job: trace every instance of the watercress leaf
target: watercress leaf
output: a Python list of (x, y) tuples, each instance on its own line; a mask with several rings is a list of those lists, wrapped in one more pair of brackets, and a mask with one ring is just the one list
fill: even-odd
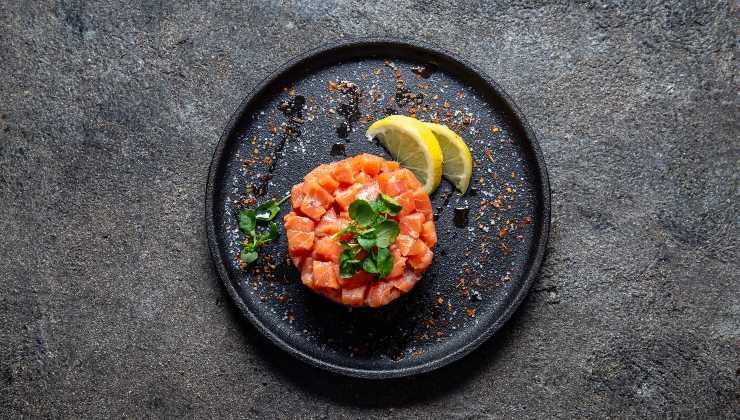
[(255, 251), (242, 251), (240, 254), (240, 260), (248, 264), (250, 264), (255, 261), (258, 257), (258, 253)]
[(357, 240), (358, 243), (364, 250), (369, 252), (375, 246), (376, 240), (372, 238), (358, 237)]
[(353, 259), (349, 259), (345, 258), (344, 260), (340, 262), (340, 277), (344, 278), (348, 278), (353, 276), (360, 268), (360, 261)]
[(393, 266), (393, 260), (392, 256), (387, 248), (379, 248), (376, 256), (375, 257), (375, 262), (379, 278), (383, 278), (388, 276), (392, 270)]
[(361, 199), (357, 199), (351, 203), (348, 209), (350, 217), (359, 225), (363, 227), (371, 225), (375, 221), (376, 213), (367, 201)]
[(381, 192), (378, 201), (382, 202), (386, 209), (385, 213), (387, 213), (390, 215), (396, 215), (402, 210), (402, 206), (391, 197)]
[(270, 221), (269, 229), (267, 239), (269, 241), (273, 241), (279, 238), (279, 233), (277, 225), (274, 221)]
[(378, 269), (376, 263), (370, 254), (362, 261), (362, 269), (367, 272), (369, 273), (376, 274), (378, 273)]
[(400, 230), (398, 223), (392, 220), (386, 220), (375, 226), (376, 244), (379, 248), (386, 248), (395, 242)]
[(280, 207), (273, 202), (275, 201), (271, 201), (269, 206), (264, 208), (260, 208), (256, 209), (256, 220), (261, 221), (270, 221), (274, 219), (280, 211)]
[(239, 214), (239, 226), (242, 231), (247, 234), (254, 235), (254, 231), (256, 227), (256, 216), (254, 211), (248, 209), (246, 210), (241, 210)]
[(379, 214), (386, 212), (387, 212), (387, 209), (382, 201), (378, 199), (377, 199), (369, 203), (371, 206), (376, 213)]

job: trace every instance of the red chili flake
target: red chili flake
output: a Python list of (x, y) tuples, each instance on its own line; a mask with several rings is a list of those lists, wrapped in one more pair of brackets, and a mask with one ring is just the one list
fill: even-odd
[(503, 238), (509, 235), (509, 229), (505, 227), (499, 230), (499, 237)]
[(446, 99), (443, 104), (443, 108), (448, 109), (450, 106), (449, 102)]
[(444, 304), (444, 300), (441, 296), (436, 299), (437, 304), (442, 305), (440, 304)]
[(501, 131), (500, 130), (497, 126), (493, 125), (495, 126), (491, 126), (490, 129), (492, 133), (493, 134), (497, 134)]
[(278, 297), (278, 301), (280, 304), (284, 304), (286, 300), (286, 296), (282, 294), (279, 296)]
[(467, 125), (471, 124), (472, 122), (472, 117), (470, 116), (465, 116), (462, 121), (462, 124)]
[(475, 318), (476, 314), (476, 309), (474, 308), (467, 308), (466, 311), (467, 315), (472, 318)]
[(523, 223), (526, 225), (532, 224), (532, 218), (528, 215), (523, 218)]

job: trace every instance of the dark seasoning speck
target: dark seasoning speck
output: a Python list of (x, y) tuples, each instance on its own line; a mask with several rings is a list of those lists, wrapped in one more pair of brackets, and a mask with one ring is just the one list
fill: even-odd
[[(528, 206), (532, 192), (527, 190), (521, 160), (508, 159), (514, 144), (504, 124), (476, 108), (467, 106), (474, 97), (464, 86), (454, 86), (439, 74), (435, 64), (411, 65), (400, 61), (377, 61), (364, 63), (342, 77), (317, 75), (294, 86), (287, 86), (279, 93), (271, 110), (254, 116), (255, 122), (245, 135), (240, 152), (240, 175), (235, 180), (226, 211), (234, 222), (227, 230), (234, 266), (239, 268), (238, 253), (242, 237), (234, 221), (239, 209), (287, 192), (285, 188), (273, 188), (277, 177), (280, 185), (291, 185), (299, 181), (307, 170), (298, 171), (293, 165), (297, 156), (316, 165), (366, 151), (383, 155), (382, 149), (366, 140), (364, 132), (372, 122), (389, 114), (397, 113), (447, 125), (469, 141), (474, 159), (474, 173), (468, 193), (461, 197), (445, 180), (433, 197), (439, 239), (460, 241), (463, 251), (448, 252), (454, 244), (440, 242), (435, 250), (435, 261), (420, 284), (399, 303), (380, 310), (346, 309), (315, 295), (301, 285), (298, 274), (289, 261), (284, 239), (268, 246), (258, 264), (243, 271), (244, 290), (273, 308), (296, 332), (334, 352), (351, 352), (353, 358), (384, 357), (394, 360), (424, 356), (425, 344), (445, 340), (479, 319), (480, 308), (495, 301), (522, 267), (512, 266), (504, 272), (492, 273), (485, 268), (491, 260), (505, 261), (526, 251), (523, 246), (529, 238), (533, 212)], [(350, 344), (330, 335), (331, 327), (307, 330), (303, 325), (319, 323), (316, 313), (329, 313), (350, 334), (361, 338)], [(458, 258), (450, 284), (439, 283), (439, 279), (448, 277), (449, 264), (440, 264), (441, 259)], [(377, 325), (388, 325), (404, 318), (403, 324), (391, 327), (392, 334), (377, 332)], [(425, 293), (434, 293), (433, 304), (422, 304)]]

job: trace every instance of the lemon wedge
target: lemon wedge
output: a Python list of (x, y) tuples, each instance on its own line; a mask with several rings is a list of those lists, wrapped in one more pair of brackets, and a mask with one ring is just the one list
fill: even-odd
[(423, 122), (434, 134), (438, 142), (443, 154), (442, 175), (447, 179), (463, 194), (467, 191), (472, 175), (473, 166), (472, 157), (469, 148), (460, 136), (446, 126), (433, 123)]
[(415, 118), (399, 115), (391, 115), (374, 123), (368, 128), (366, 135), (370, 138), (377, 137), (396, 161), (402, 166), (412, 171), (423, 185), (426, 192), (430, 194), (435, 190), (441, 181), (442, 171), (442, 162), (443, 154), (437, 139), (430, 128)]

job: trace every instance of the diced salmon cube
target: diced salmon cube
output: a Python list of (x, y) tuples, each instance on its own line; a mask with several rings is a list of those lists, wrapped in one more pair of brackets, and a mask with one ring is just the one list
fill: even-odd
[(381, 281), (373, 284), (368, 291), (366, 301), (367, 305), (371, 307), (377, 307), (385, 305), (394, 300), (400, 296), (400, 291), (394, 287), (393, 283), (386, 281)]
[(383, 159), (377, 156), (366, 154), (362, 154), (357, 157), (360, 162), (362, 171), (366, 174), (374, 177), (380, 172), (381, 166), (383, 163)]
[(333, 208), (330, 208), (322, 217), (315, 230), (316, 235), (320, 237), (333, 235), (348, 226), (349, 220), (345, 218), (338, 218)]
[(346, 305), (355, 306), (360, 306), (364, 303), (365, 295), (367, 288), (365, 285), (353, 288), (342, 288), (342, 292), (341, 303)]
[(348, 278), (340, 278), (340, 283), (343, 288), (346, 287), (351, 288), (356, 287), (367, 284), (372, 282), (376, 279), (375, 275), (368, 273), (362, 270), (358, 270), (352, 277)]
[(303, 198), (304, 194), (303, 189), (303, 183), (295, 184), (291, 189), (291, 205), (293, 209), (299, 209), (302, 203)]
[(393, 257), (393, 267), (391, 273), (387, 276), (390, 278), (400, 276), (404, 271), (407, 259), (403, 256), (398, 248), (391, 252)]
[(400, 165), (398, 162), (394, 161), (384, 161), (381, 166), (381, 172), (391, 172), (396, 171), (400, 169)]
[(395, 245), (397, 245), (399, 251), (402, 256), (407, 256), (415, 240), (416, 239), (405, 234), (399, 234), (396, 240)]
[(334, 198), (332, 194), (328, 191), (324, 189), (321, 185), (312, 181), (308, 181), (304, 183), (304, 194), (305, 192), (304, 200), (314, 200), (318, 203), (325, 208), (327, 208), (334, 202)]
[(428, 268), (432, 261), (433, 255), (431, 250), (427, 249), (427, 250), (424, 254), (411, 256), (407, 260), (410, 266), (417, 272), (422, 272)]
[(354, 178), (356, 183), (362, 184), (364, 185), (369, 184), (375, 182), (374, 178), (363, 172), (361, 172), (354, 176)]
[(415, 190), (422, 187), (422, 185), (411, 170), (404, 168), (397, 171), (398, 177), (405, 182), (406, 188), (409, 190)]
[(304, 214), (315, 220), (319, 221), (321, 217), (327, 210), (317, 202), (309, 202), (309, 200), (305, 200), (301, 206), (300, 211)]
[(291, 212), (284, 217), (284, 226), (286, 230), (292, 230), (304, 232), (311, 232), (314, 230), (315, 224), (311, 219), (297, 215), (293, 212)]
[(384, 193), (392, 197), (396, 197), (406, 191), (406, 186), (404, 181), (397, 176), (397, 172), (384, 172), (377, 177), (380, 190)]
[(398, 214), (399, 217), (407, 215), (411, 213), (415, 210), (415, 200), (413, 191), (408, 191), (396, 197), (395, 198), (396, 202), (403, 207)]
[(422, 232), (420, 236), (422, 240), (426, 243), (429, 248), (431, 248), (435, 246), (437, 242), (437, 236), (435, 228), (434, 221), (429, 220), (424, 223), (422, 228)]
[(424, 214), (418, 212), (412, 214), (401, 217), (399, 223), (400, 233), (403, 234), (408, 235), (414, 238), (418, 238), (421, 232), (423, 224), (425, 220)]
[(416, 210), (424, 214), (426, 220), (432, 220), (433, 216), (433, 210), (432, 206), (431, 201), (428, 195), (422, 188), (415, 190), (414, 194), (415, 202), (415, 206)]
[(343, 190), (338, 190), (336, 197), (336, 201), (342, 209), (347, 210), (350, 204), (356, 199), (359, 192), (363, 190), (363, 185), (359, 184), (354, 184)]
[(305, 262), (301, 269), (301, 280), (303, 284), (309, 287), (313, 287), (313, 263), (311, 257), (306, 257)]
[(321, 164), (304, 177), (304, 182), (313, 181), (319, 184), (323, 188), (330, 193), (333, 193), (339, 185), (339, 182), (333, 178), (332, 174), (333, 174), (335, 165), (331, 164)]
[(333, 289), (339, 289), (339, 285), (338, 281), (339, 277), (339, 269), (338, 265), (332, 262), (324, 262), (313, 260), (313, 278), (315, 287), (321, 287)]
[(344, 160), (335, 164), (333, 172), (333, 178), (341, 183), (350, 184), (354, 182), (354, 170), (351, 164), (348, 160)]
[(330, 261), (335, 263), (339, 263), (339, 256), (343, 251), (343, 247), (338, 242), (338, 241), (327, 236), (319, 239), (315, 242), (313, 256), (314, 260)]
[(407, 255), (410, 257), (417, 255), (421, 255), (425, 253), (429, 248), (424, 241), (420, 239), (416, 239), (412, 245)]
[(379, 194), (379, 190), (377, 182), (370, 182), (372, 183), (365, 184), (363, 188), (356, 194), (356, 199), (362, 199), (368, 201), (374, 201)]
[(306, 181), (304, 184), (304, 190), (305, 194), (300, 209), (302, 213), (317, 221), (325, 213), (327, 208), (333, 203), (334, 198), (330, 193), (325, 190), (318, 184), (313, 181)]
[(409, 292), (416, 284), (421, 279), (421, 274), (420, 274), (408, 269), (406, 269), (401, 275), (390, 280), (396, 288), (405, 293)]
[(290, 253), (299, 253), (309, 251), (313, 248), (314, 238), (314, 232), (305, 232), (294, 230), (287, 230), (288, 248)]

